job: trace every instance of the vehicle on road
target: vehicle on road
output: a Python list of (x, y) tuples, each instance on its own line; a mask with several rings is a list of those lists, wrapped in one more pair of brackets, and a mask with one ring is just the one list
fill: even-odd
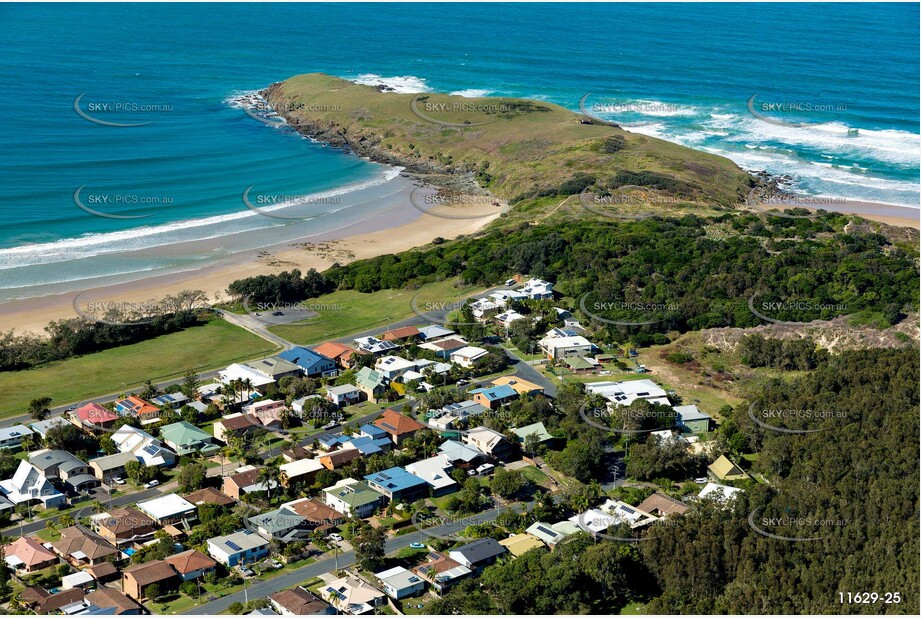
[(425, 549), (425, 544), (418, 542), (412, 542), (409, 547), (412, 549)]
[(516, 284), (516, 280), (514, 279), (509, 279), (505, 281), (505, 285), (508, 286), (512, 286)]
[(272, 311), (272, 316), (282, 316), (285, 314), (281, 311), (274, 311), (273, 313)]

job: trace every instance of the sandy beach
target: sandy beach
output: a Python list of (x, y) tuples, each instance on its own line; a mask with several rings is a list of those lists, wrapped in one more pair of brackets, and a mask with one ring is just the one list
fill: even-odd
[(49, 321), (77, 317), (73, 304), (78, 294), (81, 307), (88, 302), (119, 302), (140, 304), (188, 289), (203, 290), (213, 302), (226, 299), (226, 287), (234, 280), (250, 276), (280, 272), (297, 268), (303, 272), (310, 268), (322, 271), (337, 262), (341, 264), (391, 253), (397, 253), (427, 244), (436, 238), (452, 239), (478, 230), (499, 216), (496, 208), (477, 203), (468, 207), (453, 205), (447, 215), (473, 218), (447, 218), (424, 213), (410, 204), (401, 205), (337, 230), (304, 238), (275, 247), (237, 254), (219, 263), (201, 269), (150, 277), (130, 282), (91, 288), (84, 291), (63, 293), (10, 301), (0, 305), (0, 332), (15, 329), (18, 333), (29, 332), (41, 333)]
[(813, 212), (820, 210), (858, 215), (866, 219), (883, 223), (894, 226), (921, 229), (921, 209), (902, 206), (861, 201), (849, 200), (825, 203), (820, 205), (807, 201), (798, 201), (793, 199), (780, 203), (762, 203), (757, 210), (768, 211), (775, 209), (804, 208)]

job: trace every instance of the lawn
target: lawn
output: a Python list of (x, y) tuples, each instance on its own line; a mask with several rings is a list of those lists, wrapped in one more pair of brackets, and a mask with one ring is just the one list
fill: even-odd
[(519, 469), (519, 470), (524, 477), (535, 484), (540, 485), (548, 478), (546, 474), (534, 466), (526, 466)]
[(278, 350), (262, 338), (219, 319), (215, 319), (202, 326), (162, 336), (142, 342), (53, 363), (37, 368), (21, 371), (0, 373), (0, 418), (22, 414), (27, 411), (29, 401), (40, 396), (50, 396), (54, 406), (78, 402), (92, 397), (125, 391), (138, 387), (147, 379), (157, 382), (180, 378), (189, 367), (202, 371), (223, 367), (235, 361), (267, 355)]
[(326, 305), (338, 308), (319, 311), (320, 316), (299, 322), (269, 328), (271, 332), (292, 342), (303, 345), (309, 345), (363, 331), (377, 329), (385, 330), (388, 325), (413, 316), (412, 302), (414, 298), (417, 309), (422, 313), (469, 297), (477, 293), (481, 288), (460, 285), (455, 278), (426, 285), (418, 290), (402, 289), (363, 293), (347, 290), (339, 291), (310, 300), (312, 305)]

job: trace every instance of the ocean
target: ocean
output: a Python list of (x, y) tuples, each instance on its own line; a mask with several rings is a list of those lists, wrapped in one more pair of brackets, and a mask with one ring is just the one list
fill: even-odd
[[(5, 4), (1, 6), (0, 83), (8, 102), (0, 108), (0, 173), (7, 191), (0, 210), (0, 300), (46, 293), (53, 285), (125, 280), (176, 269), (196, 268), (231, 254), (337, 228), (375, 213), (406, 193), (405, 181), (395, 170), (351, 156), (254, 119), (234, 103), (240, 97), (298, 73), (323, 72), (365, 83), (386, 83), (400, 92), (443, 91), (471, 96), (518, 96), (550, 101), (619, 122), (626, 128), (726, 156), (745, 168), (789, 176), (792, 189), (808, 194), (919, 207), (919, 7), (912, 4), (527, 4), (288, 5), (213, 4), (73, 5)], [(302, 219), (288, 220), (262, 216), (241, 199), (246, 189), (268, 211), (290, 196), (307, 196)], [(103, 122), (141, 126), (113, 126), (90, 121), (76, 110)]]

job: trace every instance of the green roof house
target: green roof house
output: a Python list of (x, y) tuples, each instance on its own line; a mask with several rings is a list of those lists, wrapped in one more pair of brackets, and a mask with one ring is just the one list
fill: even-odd
[(382, 374), (368, 367), (362, 367), (358, 372), (356, 376), (356, 386), (361, 392), (365, 394), (368, 400), (376, 404), (386, 391), (386, 385), (385, 380)]
[(184, 420), (161, 427), (160, 432), (164, 443), (181, 456), (197, 453), (210, 454), (219, 450), (219, 446), (212, 442), (214, 437)]
[(542, 422), (538, 422), (515, 429), (510, 430), (517, 436), (520, 443), (524, 443), (528, 435), (536, 434), (539, 442), (542, 443), (553, 440), (553, 436), (548, 432)]

